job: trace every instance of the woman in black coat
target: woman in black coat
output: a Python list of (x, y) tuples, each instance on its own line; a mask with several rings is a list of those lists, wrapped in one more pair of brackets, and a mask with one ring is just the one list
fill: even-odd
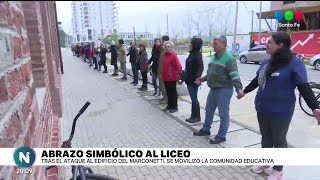
[(112, 76), (118, 76), (118, 70), (117, 61), (118, 55), (118, 51), (117, 49), (114, 41), (111, 41), (110, 51), (108, 52), (111, 52), (111, 65), (115, 66), (114, 67), (114, 74), (113, 72)]
[(100, 49), (100, 54), (99, 52), (100, 57), (99, 66), (99, 71), (101, 70), (101, 66), (104, 66), (105, 71), (102, 73), (108, 73), (107, 68), (106, 62), (107, 58), (106, 55), (108, 51), (107, 50), (104, 44), (101, 44)]
[(200, 105), (197, 96), (199, 85), (193, 82), (195, 82), (197, 78), (201, 77), (202, 74), (204, 69), (202, 56), (201, 49), (203, 44), (203, 40), (202, 39), (197, 37), (193, 37), (189, 45), (190, 53), (187, 59), (186, 60), (185, 72), (184, 73), (185, 79), (192, 102), (191, 117), (185, 121), (192, 123), (198, 122), (201, 120), (200, 113)]
[[(161, 90), (158, 84), (158, 80), (159, 80), (158, 76), (158, 72), (159, 60), (162, 48), (161, 47), (161, 39), (157, 38), (154, 41), (154, 45), (152, 49), (152, 55), (149, 61), (148, 62), (149, 66), (152, 62), (151, 70), (152, 68), (152, 80), (155, 91), (153, 95), (152, 93), (152, 96), (160, 96), (161, 94)], [(159, 93), (158, 91), (159, 88)]]

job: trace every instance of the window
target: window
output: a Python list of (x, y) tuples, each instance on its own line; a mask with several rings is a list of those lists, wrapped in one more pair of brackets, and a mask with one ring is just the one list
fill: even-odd
[(265, 51), (266, 49), (266, 47), (264, 46), (258, 46), (254, 47), (250, 50), (253, 51)]
[(88, 40), (91, 41), (92, 39), (92, 30), (90, 29), (86, 30), (88, 31)]
[(297, 1), (283, 1), (283, 5), (295, 3)]

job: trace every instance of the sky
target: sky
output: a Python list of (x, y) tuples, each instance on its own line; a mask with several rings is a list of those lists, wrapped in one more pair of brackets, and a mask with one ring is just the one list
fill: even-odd
[[(197, 21), (203, 34), (208, 32), (209, 16), (213, 17), (213, 29), (218, 32), (225, 27), (227, 27), (229, 33), (234, 31), (236, 5), (236, 1), (115, 1), (118, 8), (119, 16), (119, 26), (120, 32), (133, 32), (133, 25), (138, 33), (147, 31), (155, 34), (159, 32), (164, 35), (167, 31), (167, 27), (166, 14), (168, 14), (169, 34), (178, 34), (187, 36), (188, 32), (186, 25), (189, 23), (193, 28), (191, 34), (196, 36), (197, 32), (195, 28)], [(259, 21), (256, 14), (260, 11), (260, 1), (238, 1), (238, 11), (237, 34), (251, 32), (252, 16), (251, 11), (254, 11), (253, 31), (259, 31)], [(72, 30), (71, 23), (71, 1), (56, 1), (57, 5), (58, 21), (62, 22), (62, 27), (67, 34), (71, 34)], [(262, 1), (262, 11), (270, 11), (270, 1)], [(268, 30), (268, 27), (264, 20), (261, 20), (261, 30)]]

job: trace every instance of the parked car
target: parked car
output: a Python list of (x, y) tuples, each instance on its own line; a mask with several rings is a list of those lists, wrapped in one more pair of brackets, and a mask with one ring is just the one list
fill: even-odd
[(266, 53), (266, 46), (264, 45), (258, 45), (260, 46), (256, 46), (246, 51), (241, 52), (239, 55), (239, 59), (241, 63), (253, 62), (259, 64), (257, 63), (261, 63), (264, 60), (270, 57), (270, 55)]
[(315, 69), (320, 71), (320, 54), (318, 54), (316, 55), (310, 59), (310, 65), (315, 67)]

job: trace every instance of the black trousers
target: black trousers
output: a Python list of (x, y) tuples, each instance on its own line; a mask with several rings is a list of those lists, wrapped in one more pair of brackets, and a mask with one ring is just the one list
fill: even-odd
[[(262, 148), (288, 148), (287, 140), (286, 138), (289, 127), (292, 117), (288, 118), (272, 117), (264, 115), (260, 113), (257, 113), (260, 131), (262, 136), (262, 138), (261, 142)], [(283, 167), (284, 166), (278, 165), (274, 166), (274, 169), (278, 171), (282, 171)]]
[(118, 70), (118, 65), (119, 64), (115, 63), (112, 65), (114, 66), (114, 70)]
[(103, 66), (106, 72), (107, 70), (106, 59), (100, 59), (99, 64), (99, 68), (100, 70), (101, 66)]
[(168, 101), (168, 109), (176, 109), (178, 108), (177, 101), (178, 96), (177, 93), (176, 85), (176, 81), (167, 82), (165, 81), (164, 83), (167, 95)]
[(147, 85), (148, 82), (147, 75), (148, 72), (146, 71), (141, 71), (141, 75), (143, 79), (143, 84), (146, 85)]

